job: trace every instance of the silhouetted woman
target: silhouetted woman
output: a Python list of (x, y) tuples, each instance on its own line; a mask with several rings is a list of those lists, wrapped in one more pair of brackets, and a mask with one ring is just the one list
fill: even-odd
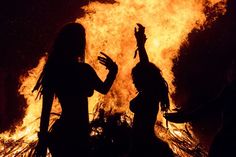
[(145, 29), (142, 25), (138, 24), (139, 28), (138, 31), (135, 27), (135, 37), (136, 37), (140, 61), (132, 70), (132, 74), (133, 82), (139, 94), (130, 102), (130, 110), (134, 113), (132, 133), (132, 141), (131, 156), (134, 157), (138, 156), (141, 157), (157, 156), (160, 155), (163, 157), (172, 156), (172, 154), (167, 144), (166, 144), (156, 137), (154, 129), (155, 124), (160, 103), (162, 111), (167, 111), (169, 108), (168, 87), (166, 82), (162, 76), (160, 69), (153, 64), (154, 63), (149, 62), (147, 54), (145, 48), (146, 37), (144, 33), (144, 29)]
[[(48, 146), (53, 157), (65, 157), (74, 156), (72, 157), (80, 156), (84, 157), (88, 156), (88, 143), (89, 131), (88, 127), (89, 123), (88, 112), (88, 97), (93, 96), (94, 89), (103, 94), (107, 93), (111, 87), (116, 76), (118, 68), (115, 62), (105, 54), (101, 53), (103, 56), (98, 57), (99, 62), (107, 68), (109, 72), (104, 82), (100, 80), (95, 71), (90, 65), (85, 63), (85, 56), (86, 36), (84, 27), (78, 23), (69, 23), (62, 28), (55, 40), (51, 53), (34, 89), (34, 90), (38, 90), (43, 97), (43, 104), (40, 125), (40, 131), (38, 134), (39, 142), (36, 148), (36, 156), (45, 156), (47, 147)], [(48, 132), (50, 113), (54, 96), (58, 97), (62, 110), (60, 118), (53, 124), (51, 133)]]

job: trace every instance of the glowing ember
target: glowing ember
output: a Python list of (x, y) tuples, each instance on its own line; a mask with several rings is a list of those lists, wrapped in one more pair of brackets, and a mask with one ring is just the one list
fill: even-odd
[[(98, 103), (104, 104), (103, 108), (108, 109), (112, 108), (114, 112), (119, 111), (126, 111), (130, 114), (128, 110), (129, 102), (134, 96), (136, 91), (132, 83), (130, 72), (132, 68), (138, 62), (133, 57), (136, 46), (134, 35), (134, 29), (136, 23), (140, 23), (146, 27), (146, 32), (147, 38), (146, 48), (151, 61), (160, 67), (164, 77), (169, 84), (170, 94), (175, 93), (175, 88), (172, 83), (174, 77), (171, 70), (173, 65), (172, 59), (178, 56), (178, 52), (180, 45), (186, 38), (188, 34), (194, 27), (198, 27), (202, 25), (206, 19), (203, 12), (205, 0), (150, 0), (146, 1), (140, 0), (127, 0), (125, 1), (117, 0), (117, 3), (111, 4), (103, 4), (96, 2), (91, 3), (83, 8), (86, 13), (84, 17), (76, 20), (84, 25), (86, 29), (87, 46), (86, 59), (96, 70), (100, 77), (104, 78), (107, 72), (96, 60), (100, 51), (106, 52), (110, 56), (116, 61), (119, 67), (119, 72), (117, 78), (108, 95), (103, 96), (96, 92), (89, 100), (89, 113), (93, 112), (94, 106)], [(22, 125), (17, 127), (16, 132), (12, 135), (8, 132), (0, 134), (0, 156), (14, 156), (19, 152), (29, 147), (28, 144), (37, 141), (36, 133), (39, 128), (39, 119), (41, 111), (41, 100), (35, 100), (37, 93), (31, 92), (42, 69), (45, 62), (46, 57), (43, 57), (36, 68), (28, 71), (28, 75), (24, 75), (20, 78), (21, 86), (19, 90), (20, 94), (24, 95), (28, 105), (25, 118)], [(176, 129), (181, 130), (181, 126), (176, 127), (172, 133), (182, 139), (186, 135)], [(57, 101), (54, 101), (53, 112), (60, 113), (61, 109)], [(169, 134), (163, 131), (156, 131), (162, 139), (162, 133)], [(221, 0), (211, 0), (210, 6)], [(173, 150), (178, 153), (176, 145), (172, 145)], [(174, 108), (173, 101), (170, 107)], [(162, 120), (160, 113), (158, 119)], [(8, 146), (15, 142), (14, 146)], [(196, 142), (191, 144), (196, 144)]]

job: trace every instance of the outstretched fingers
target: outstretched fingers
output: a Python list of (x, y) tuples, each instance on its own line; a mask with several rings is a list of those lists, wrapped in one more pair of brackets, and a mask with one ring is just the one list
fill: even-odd
[(145, 28), (142, 24), (138, 23), (136, 24), (141, 28)]
[(104, 65), (108, 65), (109, 62), (111, 62), (109, 59), (99, 56), (98, 59), (100, 63)]
[(107, 59), (112, 60), (110, 57), (103, 52), (100, 52), (101, 54), (107, 58)]
[(113, 61), (109, 56), (102, 52), (99, 52), (104, 56), (100, 56), (99, 55), (98, 60), (100, 60), (106, 61), (112, 63)]
[(99, 63), (105, 66), (107, 69), (112, 70), (116, 70), (117, 68), (117, 66), (115, 62), (113, 62), (113, 61), (109, 56), (102, 52), (100, 52), (102, 56), (98, 56)]
[(107, 62), (108, 62), (106, 58), (100, 57), (98, 57), (99, 63), (103, 64), (101, 65), (107, 66)]

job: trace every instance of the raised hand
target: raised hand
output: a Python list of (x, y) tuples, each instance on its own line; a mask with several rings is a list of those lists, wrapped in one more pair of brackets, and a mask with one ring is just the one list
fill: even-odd
[(118, 68), (117, 64), (114, 62), (113, 61), (109, 56), (102, 52), (100, 52), (102, 56), (98, 56), (99, 63), (100, 63), (106, 67), (107, 69), (112, 71), (117, 72)]
[(138, 28), (135, 27), (134, 31), (136, 40), (137, 42), (137, 47), (138, 47), (135, 52), (134, 57), (135, 58), (137, 54), (138, 51), (139, 53), (140, 62), (149, 62), (148, 56), (145, 48), (145, 43), (147, 39), (145, 33), (145, 27), (138, 23), (137, 24)]
[(137, 24), (138, 28), (135, 27), (134, 33), (135, 31), (135, 37), (137, 42), (137, 46), (140, 47), (140, 46), (144, 46), (145, 43), (147, 39), (145, 33), (145, 27), (138, 23)]

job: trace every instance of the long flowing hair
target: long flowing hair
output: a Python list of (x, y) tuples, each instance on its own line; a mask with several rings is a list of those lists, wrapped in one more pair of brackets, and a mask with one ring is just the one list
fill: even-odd
[(86, 36), (84, 27), (81, 24), (77, 23), (68, 23), (61, 29), (56, 38), (52, 47), (51, 52), (48, 57), (48, 59), (33, 90), (33, 91), (37, 90), (39, 94), (39, 95), (43, 95), (46, 88), (47, 89), (53, 90), (53, 82), (55, 78), (55, 71), (59, 71), (56, 69), (60, 68), (60, 65), (64, 65), (61, 63), (68, 63), (75, 60), (76, 59), (81, 62), (84, 62), (85, 58), (85, 57)]
[(150, 62), (142, 63), (140, 62), (136, 64), (136, 65), (132, 70), (132, 76), (134, 84), (139, 92), (145, 92), (151, 95), (159, 96), (160, 100), (162, 107), (169, 107), (168, 87), (168, 85), (164, 78), (162, 77), (161, 70), (154, 64)]

